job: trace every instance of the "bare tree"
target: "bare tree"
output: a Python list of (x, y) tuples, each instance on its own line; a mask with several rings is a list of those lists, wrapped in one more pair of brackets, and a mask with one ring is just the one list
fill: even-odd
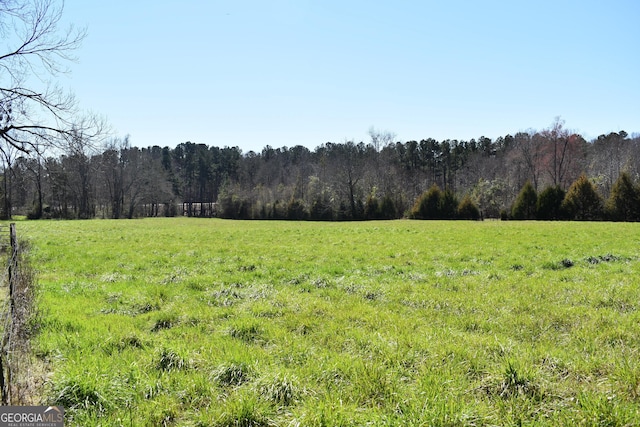
[(590, 163), (589, 172), (591, 176), (598, 177), (599, 190), (604, 197), (608, 198), (615, 182), (620, 176), (625, 171), (633, 173), (634, 165), (637, 164), (637, 157), (634, 153), (634, 145), (632, 140), (628, 139), (628, 135), (624, 130), (618, 133), (612, 132), (606, 135), (602, 134), (590, 144)]
[(328, 155), (328, 159), (333, 168), (333, 180), (334, 186), (340, 195), (341, 202), (347, 202), (345, 207), (348, 210), (341, 212), (352, 219), (358, 219), (361, 217), (358, 207), (358, 201), (361, 201), (360, 186), (360, 182), (364, 177), (366, 166), (364, 162), (365, 147), (364, 143), (357, 144), (352, 141), (348, 141), (342, 144), (325, 143), (325, 147)]
[(67, 170), (69, 175), (69, 188), (74, 210), (78, 219), (87, 219), (92, 217), (95, 212), (94, 200), (95, 180), (96, 173), (92, 164), (91, 159), (94, 153), (88, 139), (84, 138), (81, 132), (77, 132), (67, 141), (68, 147), (66, 157)]
[(564, 120), (557, 116), (550, 127), (542, 131), (541, 134), (549, 146), (547, 153), (547, 169), (552, 185), (566, 188), (574, 177), (570, 176), (571, 172), (575, 173), (575, 168), (580, 168), (579, 162), (581, 159), (581, 147), (583, 144), (583, 139), (578, 135), (572, 133), (564, 127)]
[(11, 183), (13, 172), (13, 164), (16, 155), (16, 151), (14, 147), (9, 147), (6, 149), (0, 150), (1, 154), (0, 159), (2, 170), (2, 203), (0, 207), (0, 219), (12, 219), (12, 187)]
[(375, 149), (376, 152), (380, 152), (380, 150), (392, 143), (393, 143), (396, 136), (396, 134), (387, 130), (383, 131), (378, 130), (371, 126), (368, 131), (368, 133), (371, 139), (371, 143)]
[[(167, 216), (174, 215), (174, 202), (175, 196), (172, 190), (172, 184), (167, 169), (165, 169), (162, 163), (162, 148), (155, 146), (147, 149), (143, 149), (141, 154), (142, 162), (145, 166), (141, 173), (144, 178), (144, 182), (138, 183), (142, 193), (142, 198), (144, 215), (149, 216), (159, 216), (161, 206), (165, 207), (162, 213)], [(213, 207), (213, 202), (210, 206)]]
[(378, 154), (385, 148), (392, 144), (393, 144), (396, 134), (389, 131), (380, 131), (371, 126), (368, 131), (371, 141), (371, 145), (375, 151), (373, 158), (373, 168), (374, 166), (373, 176), (375, 185), (381, 189), (384, 195), (390, 194), (389, 183), (390, 179), (389, 174), (389, 169), (382, 166), (380, 161), (382, 156)]
[[(73, 95), (65, 91), (55, 83), (55, 78), (68, 71), (64, 64), (75, 60), (73, 54), (79, 47), (86, 34), (83, 29), (77, 29), (72, 26), (65, 30), (60, 30), (63, 4), (57, 5), (54, 0), (0, 0), (0, 40), (4, 41), (4, 51), (0, 50), (0, 148), (11, 146), (27, 154), (35, 149), (37, 144), (51, 146), (65, 139), (60, 136), (69, 136), (74, 126), (73, 120), (76, 110), (76, 103)], [(79, 130), (76, 124), (74, 131), (87, 135), (96, 132), (88, 128)], [(95, 125), (90, 121), (82, 121), (87, 126)]]
[(25, 166), (32, 175), (32, 179), (36, 191), (34, 203), (35, 202), (34, 210), (30, 213), (32, 218), (39, 219), (43, 217), (43, 177), (44, 173), (43, 166), (43, 157), (39, 155), (31, 159), (26, 160)]
[(541, 135), (532, 131), (528, 132), (521, 132), (515, 135), (515, 145), (521, 161), (527, 173), (527, 175), (523, 181), (518, 185), (522, 186), (527, 179), (531, 181), (536, 191), (540, 190), (539, 189), (541, 171), (541, 165), (544, 152), (544, 146)]

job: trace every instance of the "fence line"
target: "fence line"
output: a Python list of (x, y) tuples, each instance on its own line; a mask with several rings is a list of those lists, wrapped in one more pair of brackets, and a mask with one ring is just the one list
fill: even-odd
[(19, 275), (19, 251), (15, 223), (11, 223), (9, 227), (0, 225), (0, 250), (9, 252), (7, 266), (2, 272), (2, 283), (6, 285), (6, 294), (3, 299), (0, 309), (2, 314), (2, 340), (0, 348), (0, 378), (1, 400), (2, 405), (8, 405), (16, 402), (12, 395), (13, 380), (17, 367), (18, 357), (16, 353), (19, 346), (15, 336), (20, 322), (16, 307), (21, 294)]

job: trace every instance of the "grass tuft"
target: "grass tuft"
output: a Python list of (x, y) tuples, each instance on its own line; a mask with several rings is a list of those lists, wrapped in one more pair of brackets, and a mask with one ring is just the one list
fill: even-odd
[(83, 410), (91, 412), (103, 413), (108, 409), (109, 403), (99, 390), (96, 383), (92, 383), (88, 381), (80, 379), (66, 379), (58, 382), (56, 387), (53, 392), (54, 396), (53, 400), (56, 405), (63, 406), (65, 410), (72, 411)]
[(159, 317), (154, 323), (151, 329), (152, 332), (157, 332), (165, 329), (169, 329), (173, 327), (178, 324), (178, 316), (174, 314), (170, 313), (162, 313)]
[(144, 349), (146, 346), (144, 342), (136, 335), (128, 335), (118, 340), (114, 341), (113, 340), (106, 343), (104, 347), (106, 352), (111, 355), (114, 352), (120, 352), (124, 351), (128, 349)]
[(213, 306), (224, 307), (229, 307), (241, 300), (245, 298), (237, 289), (231, 288), (225, 288), (220, 290), (212, 292), (209, 297), (209, 304)]
[(227, 401), (222, 413), (214, 423), (214, 427), (265, 427), (270, 425), (268, 418), (265, 415), (266, 409), (261, 406), (259, 399), (252, 395), (242, 395), (235, 399)]
[(231, 326), (228, 331), (229, 336), (240, 340), (247, 343), (258, 343), (262, 341), (262, 331), (259, 325), (255, 323), (243, 323)]
[(299, 400), (303, 393), (299, 383), (299, 381), (296, 377), (283, 375), (276, 375), (260, 380), (257, 386), (257, 391), (263, 399), (281, 406), (288, 406)]
[(232, 363), (228, 364), (223, 364), (217, 367), (212, 373), (212, 379), (221, 386), (238, 386), (250, 381), (254, 375), (253, 369), (245, 363)]
[(183, 357), (176, 352), (172, 350), (166, 349), (162, 349), (159, 353), (157, 357), (157, 361), (155, 365), (158, 370), (166, 372), (169, 372), (177, 370), (183, 370), (189, 368), (190, 363)]
[(560, 261), (556, 262), (550, 262), (550, 261), (543, 263), (542, 267), (543, 269), (552, 270), (561, 270), (570, 268), (574, 266), (575, 264), (571, 259), (565, 258)]
[(504, 399), (510, 399), (519, 397), (523, 397), (531, 399), (540, 400), (543, 396), (541, 389), (532, 377), (524, 374), (510, 361), (509, 361), (501, 376), (495, 381), (492, 380), (481, 388), (489, 395), (498, 396)]

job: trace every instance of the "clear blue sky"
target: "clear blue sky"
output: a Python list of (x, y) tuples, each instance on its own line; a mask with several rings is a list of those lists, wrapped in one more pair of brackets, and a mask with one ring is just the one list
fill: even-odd
[(640, 132), (640, 0), (439, 1), (267, 0), (157, 1), (115, 0), (102, 2), (66, 0), (63, 20), (89, 30), (70, 75), (61, 82), (77, 95), (82, 107), (105, 116), (118, 136), (130, 135), (133, 146), (172, 146), (187, 141), (259, 151), (268, 144), (274, 147), (304, 145), (312, 149), (325, 142), (368, 141), (369, 127), (396, 133), (396, 140), (493, 138), (521, 131), (546, 128), (560, 115), (568, 127), (590, 139), (612, 131)]

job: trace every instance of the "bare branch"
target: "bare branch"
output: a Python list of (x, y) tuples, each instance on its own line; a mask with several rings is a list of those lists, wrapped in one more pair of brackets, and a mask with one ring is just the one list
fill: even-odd
[[(74, 53), (79, 47), (86, 34), (86, 30), (78, 30), (72, 26), (62, 31), (60, 27), (64, 3), (59, 4), (53, 0), (0, 0), (0, 37), (8, 43), (5, 52), (0, 51), (0, 144), (13, 147), (27, 154), (41, 145), (55, 146), (69, 137), (77, 124), (74, 118), (77, 114), (76, 102), (73, 95), (63, 90), (51, 80), (61, 73), (67, 72), (66, 63), (76, 60)], [(98, 133), (102, 126), (92, 130), (83, 129), (83, 133), (94, 135)]]
[(8, 13), (12, 18), (12, 26), (17, 38), (16, 44), (6, 52), (0, 55), (0, 65), (7, 70), (29, 70), (36, 75), (41, 75), (36, 65), (42, 65), (44, 73), (55, 74), (66, 71), (62, 63), (76, 60), (72, 53), (79, 48), (82, 41), (86, 36), (86, 29), (77, 30), (72, 25), (65, 31), (59, 34), (58, 26), (62, 17), (63, 5), (55, 8), (51, 0), (27, 0), (20, 8), (14, 7), (8, 12), (0, 6), (0, 13)]

